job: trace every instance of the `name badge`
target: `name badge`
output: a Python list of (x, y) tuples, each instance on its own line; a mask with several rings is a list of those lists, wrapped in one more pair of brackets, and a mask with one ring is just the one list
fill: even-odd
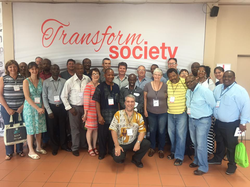
[(20, 87), (21, 86), (17, 85), (12, 86), (14, 87), (14, 91), (20, 91)]
[(216, 106), (216, 108), (219, 108), (220, 104), (220, 101), (217, 101)]
[(175, 99), (175, 97), (170, 97), (170, 103), (174, 103)]
[(34, 101), (36, 104), (40, 104), (40, 97), (36, 97), (35, 96)]
[(110, 97), (108, 99), (108, 105), (114, 105), (114, 99)]
[(187, 108), (187, 114), (189, 114), (190, 116), (191, 112), (191, 108)]
[(60, 102), (60, 99), (58, 95), (56, 96), (54, 96), (54, 102)]
[(128, 136), (132, 136), (133, 134), (133, 133), (132, 129), (127, 129), (127, 134)]
[(159, 100), (157, 99), (153, 99), (153, 105), (154, 107), (158, 107), (159, 105)]
[(140, 97), (140, 93), (134, 93), (134, 95), (138, 97), (139, 95)]
[(83, 93), (81, 91), (79, 94), (80, 99), (81, 98), (83, 98)]

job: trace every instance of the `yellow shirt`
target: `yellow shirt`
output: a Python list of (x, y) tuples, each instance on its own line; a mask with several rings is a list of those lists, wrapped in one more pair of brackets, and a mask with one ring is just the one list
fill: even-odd
[(168, 113), (171, 114), (181, 114), (186, 111), (186, 97), (185, 97), (187, 89), (185, 82), (185, 79), (179, 77), (180, 79), (178, 83), (174, 84), (169, 80), (167, 81), (168, 89), (168, 100), (167, 98), (168, 104)]

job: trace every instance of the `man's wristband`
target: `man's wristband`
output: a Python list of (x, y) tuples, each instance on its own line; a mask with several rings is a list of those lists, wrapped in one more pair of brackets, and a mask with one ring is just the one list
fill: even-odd
[(141, 144), (140, 143), (142, 142), (138, 140), (137, 139), (137, 143)]

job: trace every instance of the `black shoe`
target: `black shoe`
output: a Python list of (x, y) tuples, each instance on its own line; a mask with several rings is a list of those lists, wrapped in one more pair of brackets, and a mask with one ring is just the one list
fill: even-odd
[(166, 157), (170, 160), (174, 159), (174, 154), (172, 153)]
[(209, 160), (208, 159), (208, 164), (213, 165), (221, 165), (221, 161), (216, 160), (215, 157), (213, 158)]
[(72, 150), (72, 154), (75, 156), (79, 156), (79, 151), (77, 150), (73, 151)]
[(72, 150), (70, 148), (66, 147), (62, 147), (61, 149), (68, 152), (72, 152)]
[(197, 170), (194, 171), (194, 174), (197, 175), (202, 175), (206, 173), (202, 171), (197, 169)]
[(138, 168), (143, 168), (143, 163), (142, 162), (138, 162), (133, 159), (132, 160), (131, 162), (135, 164)]
[(228, 168), (225, 173), (228, 175), (230, 175), (234, 174), (237, 168), (237, 166), (233, 166), (228, 164)]
[(190, 168), (194, 168), (199, 166), (198, 165), (193, 163), (192, 162), (189, 166)]
[(53, 156), (57, 155), (58, 151), (59, 150), (53, 150), (52, 153), (52, 155), (55, 155)]
[(103, 155), (99, 155), (98, 159), (100, 160), (104, 159), (105, 156)]
[(175, 166), (181, 166), (183, 162), (182, 160), (178, 159), (176, 159), (174, 163)]
[(116, 163), (122, 163), (120, 164), (124, 163), (125, 160), (122, 160), (119, 162)]

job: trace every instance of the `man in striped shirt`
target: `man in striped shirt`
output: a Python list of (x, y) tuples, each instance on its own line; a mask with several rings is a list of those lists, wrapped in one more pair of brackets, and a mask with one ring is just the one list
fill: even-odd
[(184, 158), (186, 140), (187, 130), (187, 126), (186, 101), (185, 97), (187, 89), (187, 88), (185, 84), (185, 79), (179, 77), (177, 70), (175, 68), (171, 68), (167, 70), (167, 75), (169, 78), (168, 82), (167, 80), (168, 90), (168, 131), (171, 142), (171, 153), (167, 158), (171, 160), (175, 158), (176, 159), (174, 163), (175, 166), (179, 166), (183, 164), (182, 163)]

